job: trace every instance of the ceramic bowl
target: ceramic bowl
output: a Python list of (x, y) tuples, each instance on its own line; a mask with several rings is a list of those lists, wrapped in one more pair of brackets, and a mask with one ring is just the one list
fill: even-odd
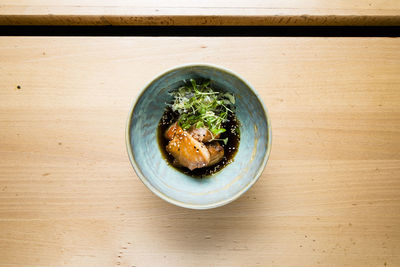
[[(126, 130), (126, 142), (129, 159), (136, 173), (143, 183), (154, 193), (161, 198), (171, 203), (182, 207), (194, 209), (208, 209), (224, 205), (236, 199), (252, 186), (259, 178), (267, 162), (271, 147), (271, 127), (267, 110), (256, 91), (245, 79), (226, 68), (209, 64), (189, 64), (175, 67), (155, 77), (149, 84), (144, 87), (133, 104), (129, 114)], [(226, 166), (220, 171), (208, 177), (200, 179), (188, 176), (172, 167), (162, 155), (157, 140), (157, 127), (165, 108), (165, 103), (171, 101), (172, 97), (169, 92), (181, 86), (183, 80), (205, 78), (211, 80), (210, 87), (220, 88), (235, 95), (236, 99), (236, 114), (241, 124), (240, 128), (241, 136), (240, 145), (232, 163)]]

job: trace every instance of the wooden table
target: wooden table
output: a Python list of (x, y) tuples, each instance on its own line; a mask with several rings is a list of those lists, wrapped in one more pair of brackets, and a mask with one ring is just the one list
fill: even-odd
[(167, 1), (147, 0), (57, 0), (2, 0), (0, 6), (0, 25), (400, 25), (400, 0), (360, 0), (356, 1), (340, 0), (304, 0), (300, 1), (288, 0), (233, 0), (229, 1), (223, 0), (171, 0)]
[[(93, 38), (0, 37), (0, 266), (192, 266), (400, 266), (400, 38)], [(227, 67), (241, 74), (257, 88), (271, 115), (273, 131), (273, 145), (270, 160), (260, 180), (240, 199), (224, 207), (203, 211), (183, 209), (164, 202), (149, 191), (138, 179), (129, 163), (124, 142), (124, 128), (130, 104), (140, 89), (156, 74), (174, 65), (190, 62), (209, 62)]]

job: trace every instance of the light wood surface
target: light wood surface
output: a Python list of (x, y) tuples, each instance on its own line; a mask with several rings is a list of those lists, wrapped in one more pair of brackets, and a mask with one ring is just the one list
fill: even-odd
[(1, 0), (0, 7), (0, 25), (400, 25), (400, 0), (362, 0), (358, 1), (338, 0), (305, 0), (301, 1), (287, 0), (235, 0), (231, 1), (221, 0), (202, 0), (198, 1), (190, 0), (185, 1), (177, 0), (166, 1), (150, 0), (118, 0), (114, 1), (102, 0), (10, 0)]
[[(0, 42), (0, 266), (273, 266), (400, 266), (400, 39), (396, 38), (89, 38), (1, 37)], [(174, 65), (190, 62), (209, 62), (227, 67), (244, 76), (257, 88), (271, 115), (273, 134), (273, 145), (270, 160), (260, 180), (240, 199), (224, 207), (203, 211), (188, 210), (168, 204), (154, 195), (140, 182), (130, 165), (124, 144), (124, 128), (130, 105), (139, 90), (156, 74)]]

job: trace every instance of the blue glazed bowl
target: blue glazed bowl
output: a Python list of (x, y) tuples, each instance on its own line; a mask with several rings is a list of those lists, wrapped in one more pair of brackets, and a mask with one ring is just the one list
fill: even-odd
[[(182, 207), (196, 209), (208, 209), (224, 205), (236, 199), (251, 187), (259, 178), (267, 162), (271, 147), (271, 127), (267, 111), (262, 101), (252, 86), (240, 76), (225, 68), (208, 64), (190, 64), (176, 67), (168, 70), (154, 78), (140, 93), (133, 105), (128, 118), (126, 130), (126, 144), (130, 161), (134, 169), (141, 180), (150, 190), (161, 198), (171, 203)], [(188, 176), (171, 167), (161, 153), (157, 139), (157, 127), (165, 108), (165, 103), (172, 100), (169, 92), (183, 85), (183, 80), (203, 78), (212, 80), (209, 86), (222, 89), (234, 94), (236, 98), (236, 114), (240, 122), (241, 141), (234, 161), (215, 174), (201, 179)]]

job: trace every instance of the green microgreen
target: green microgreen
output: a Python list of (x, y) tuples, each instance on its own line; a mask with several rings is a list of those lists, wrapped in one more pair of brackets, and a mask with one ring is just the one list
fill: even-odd
[[(197, 128), (203, 127), (207, 127), (212, 133), (215, 136), (226, 131), (223, 127), (223, 123), (227, 121), (228, 114), (233, 112), (235, 101), (234, 94), (215, 91), (209, 86), (211, 81), (207, 81), (200, 83), (196, 82), (194, 79), (190, 79), (190, 83), (187, 83), (171, 93), (174, 98), (172, 105), (171, 103), (172, 110), (179, 114), (178, 124), (185, 130), (186, 130), (193, 126)], [(227, 139), (220, 139), (226, 144)]]

